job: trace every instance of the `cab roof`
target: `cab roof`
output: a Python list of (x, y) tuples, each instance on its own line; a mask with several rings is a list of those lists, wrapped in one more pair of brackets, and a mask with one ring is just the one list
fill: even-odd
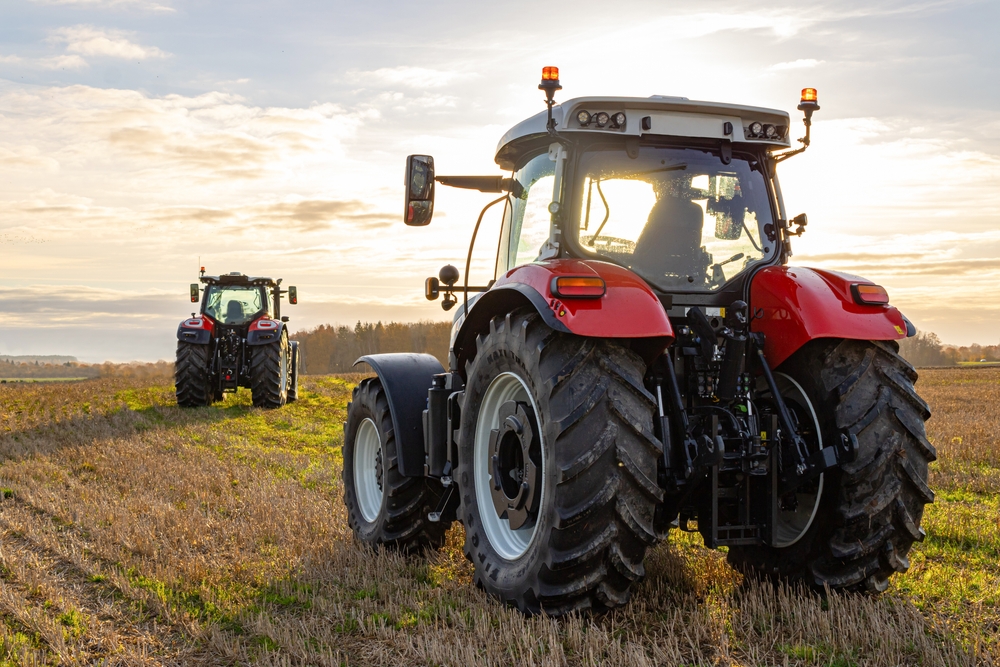
[[(668, 136), (704, 138), (765, 145), (770, 149), (789, 148), (789, 115), (786, 111), (742, 105), (690, 100), (686, 98), (656, 95), (648, 98), (624, 97), (581, 97), (567, 100), (553, 107), (552, 112), (558, 133), (620, 136)], [(547, 113), (543, 111), (513, 126), (501, 139), (497, 147), (495, 161), (506, 170), (513, 169), (517, 160), (524, 151), (535, 144), (530, 139), (543, 139), (546, 135)], [(578, 123), (577, 114), (584, 110), (593, 115), (602, 112), (612, 115), (623, 111), (627, 120), (620, 128), (598, 127), (593, 122), (585, 126)], [(749, 128), (754, 122), (775, 126), (778, 135), (769, 139), (753, 135)], [(731, 124), (732, 134), (725, 134), (726, 123)]]
[(217, 276), (201, 276), (200, 281), (206, 284), (217, 285), (250, 286), (260, 286), (273, 287), (277, 286), (281, 283), (282, 279), (275, 280), (268, 277), (248, 276), (235, 271), (230, 273)]

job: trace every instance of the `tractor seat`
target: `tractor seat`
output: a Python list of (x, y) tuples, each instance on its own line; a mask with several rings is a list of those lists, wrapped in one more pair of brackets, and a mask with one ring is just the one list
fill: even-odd
[(233, 300), (228, 302), (226, 315), (225, 319), (227, 324), (235, 324), (242, 323), (245, 318), (245, 315), (242, 302)]
[(636, 247), (632, 257), (632, 264), (650, 274), (659, 275), (674, 275), (680, 277), (704, 275), (707, 267), (704, 262), (705, 255), (701, 248), (704, 214), (702, 209), (691, 200), (664, 194), (651, 209), (647, 222), (636, 243)]

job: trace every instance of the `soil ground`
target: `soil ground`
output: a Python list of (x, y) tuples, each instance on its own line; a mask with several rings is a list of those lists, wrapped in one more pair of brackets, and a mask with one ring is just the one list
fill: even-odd
[(527, 618), (501, 607), (470, 585), (471, 567), (461, 554), (461, 526), (453, 527), (446, 547), (423, 558), (372, 551), (354, 542), (346, 524), (340, 479), (342, 428), (351, 388), (361, 376), (304, 377), (300, 402), (272, 412), (252, 409), (247, 391), (207, 409), (181, 410), (175, 406), (171, 378), (103, 378), (80, 383), (0, 384), (0, 665), (65, 664), (146, 665), (366, 665), (675, 665), (994, 665), (1000, 648), (1000, 368), (922, 370), (917, 387), (935, 411), (928, 431), (940, 454), (930, 481), (938, 496), (923, 518), (927, 538), (912, 550), (910, 571), (893, 579), (888, 592), (879, 597), (813, 593), (746, 580), (727, 566), (723, 553), (706, 550), (698, 537), (676, 532), (647, 556), (647, 576), (626, 608), (602, 617)]

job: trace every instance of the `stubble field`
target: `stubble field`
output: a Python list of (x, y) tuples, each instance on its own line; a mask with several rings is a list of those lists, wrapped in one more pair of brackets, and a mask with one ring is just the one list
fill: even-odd
[(246, 391), (216, 407), (181, 411), (175, 405), (170, 377), (0, 386), (0, 665), (65, 664), (468, 665), (759, 665), (994, 665), (1000, 650), (1000, 369), (923, 370), (917, 388), (935, 411), (927, 430), (939, 453), (930, 481), (938, 496), (922, 521), (928, 537), (911, 552), (911, 566), (880, 598), (816, 594), (744, 580), (725, 564), (724, 554), (704, 549), (699, 538), (677, 533), (647, 555), (647, 575), (627, 608), (599, 618), (529, 619), (495, 604), (470, 585), (471, 567), (461, 554), (461, 527), (452, 528), (446, 548), (422, 558), (371, 551), (353, 542), (341, 499), (341, 426), (355, 376), (305, 378), (300, 402), (270, 413), (250, 408)]

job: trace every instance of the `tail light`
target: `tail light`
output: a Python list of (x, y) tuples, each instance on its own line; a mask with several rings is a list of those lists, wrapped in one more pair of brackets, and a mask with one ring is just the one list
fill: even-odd
[(878, 285), (866, 284), (852, 284), (851, 289), (855, 302), (862, 305), (886, 305), (890, 302), (886, 289)]
[(553, 295), (565, 298), (598, 298), (604, 296), (606, 289), (605, 281), (599, 277), (583, 277), (562, 276), (553, 278), (550, 288)]

